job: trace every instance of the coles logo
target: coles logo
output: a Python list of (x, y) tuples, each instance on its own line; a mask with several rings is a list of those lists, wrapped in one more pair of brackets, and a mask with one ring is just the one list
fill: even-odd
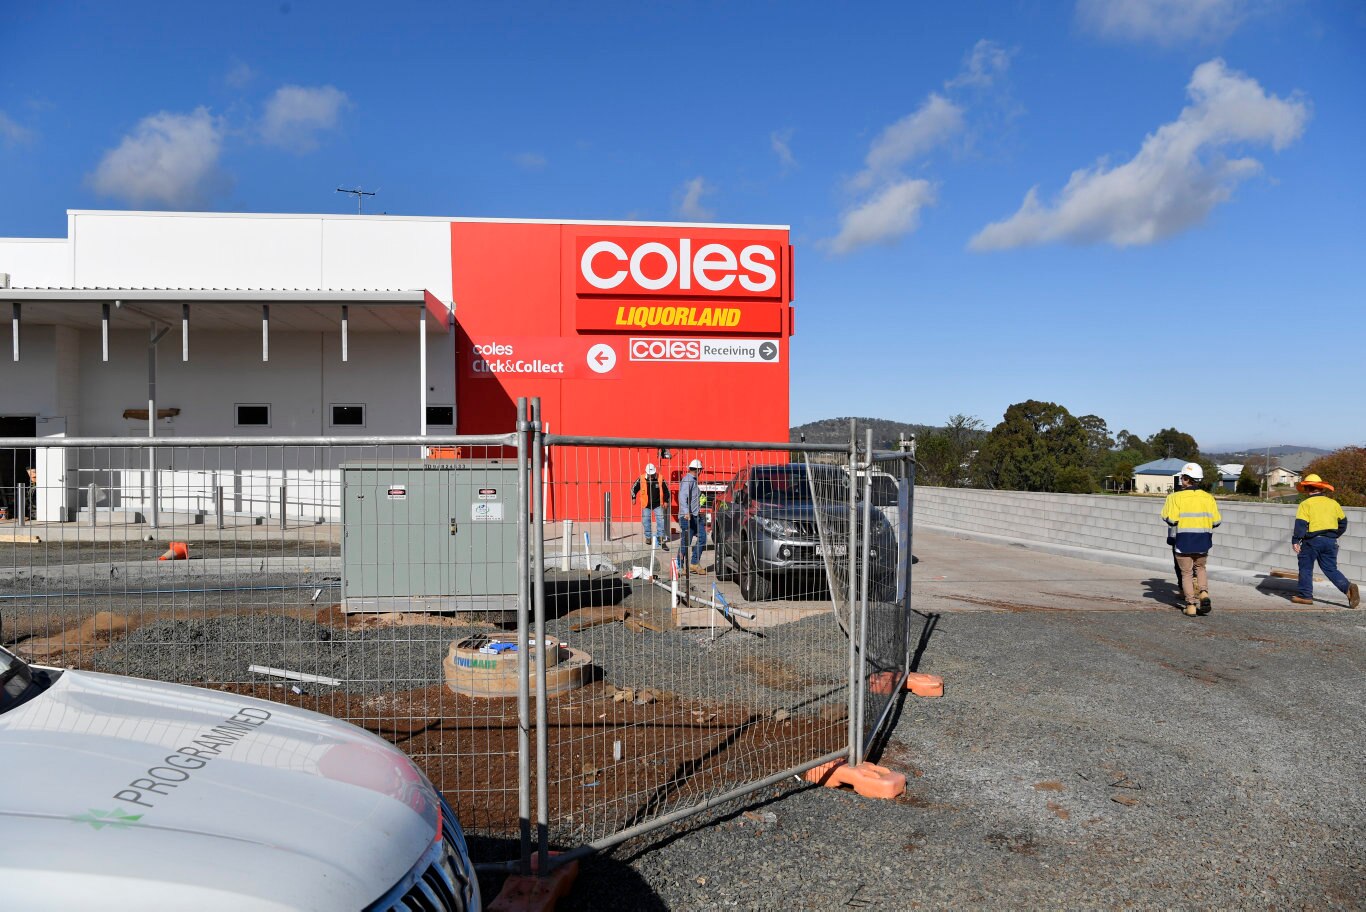
[(701, 340), (653, 339), (634, 338), (630, 340), (630, 360), (635, 361), (692, 361), (701, 360)]
[(747, 298), (781, 298), (780, 274), (781, 260), (779, 246), (749, 241), (684, 237), (663, 241), (644, 238), (579, 238), (577, 244), (577, 292), (583, 294)]

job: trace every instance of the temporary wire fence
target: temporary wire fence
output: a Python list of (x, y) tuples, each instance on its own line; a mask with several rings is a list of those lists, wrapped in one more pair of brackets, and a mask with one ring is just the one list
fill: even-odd
[(388, 739), (413, 757), (474, 835), (514, 840), (521, 850), (508, 869), (549, 871), (555, 866), (732, 800), (833, 759), (860, 762), (908, 668), (910, 463), (899, 454), (872, 454), (870, 445), (616, 439), (543, 435), (536, 403), (520, 402), (517, 432), (483, 437), (103, 439), (0, 440), (13, 485), (0, 496), (0, 640), (42, 663), (192, 684), (287, 702), (353, 722)]

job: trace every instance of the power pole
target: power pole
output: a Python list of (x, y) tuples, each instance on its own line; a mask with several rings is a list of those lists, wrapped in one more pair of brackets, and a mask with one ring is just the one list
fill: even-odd
[(352, 194), (356, 196), (358, 209), (357, 214), (363, 214), (363, 199), (368, 196), (372, 197), (376, 195), (377, 191), (365, 191), (359, 187), (354, 189), (336, 188), (336, 192)]

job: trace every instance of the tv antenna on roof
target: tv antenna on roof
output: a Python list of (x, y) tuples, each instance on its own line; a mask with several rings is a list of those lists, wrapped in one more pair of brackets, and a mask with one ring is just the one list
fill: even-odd
[(363, 199), (368, 196), (372, 197), (376, 195), (377, 191), (365, 191), (359, 187), (354, 189), (336, 188), (336, 192), (352, 194), (356, 195), (358, 209), (357, 210), (358, 214), (363, 214)]

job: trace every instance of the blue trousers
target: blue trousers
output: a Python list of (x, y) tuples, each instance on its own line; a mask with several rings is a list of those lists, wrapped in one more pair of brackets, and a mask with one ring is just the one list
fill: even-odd
[[(662, 505), (651, 508), (647, 506), (642, 508), (642, 526), (646, 543), (649, 544), (657, 533), (660, 540), (667, 541), (669, 535), (669, 531), (664, 514), (664, 509)], [(657, 529), (658, 533), (652, 532), (652, 517), (653, 519), (653, 528)]]
[(690, 540), (693, 544), (692, 553), (690, 563), (695, 564), (699, 563), (706, 543), (706, 526), (703, 517), (698, 514), (693, 514), (687, 519), (680, 518), (681, 542), (680, 549), (680, 557), (688, 554)]
[(1316, 562), (1326, 576), (1343, 594), (1348, 591), (1350, 584), (1347, 578), (1338, 570), (1337, 561), (1339, 547), (1337, 539), (1326, 536), (1320, 536), (1301, 541), (1301, 549), (1298, 555), (1298, 594), (1303, 598), (1312, 598), (1313, 588), (1313, 574)]

